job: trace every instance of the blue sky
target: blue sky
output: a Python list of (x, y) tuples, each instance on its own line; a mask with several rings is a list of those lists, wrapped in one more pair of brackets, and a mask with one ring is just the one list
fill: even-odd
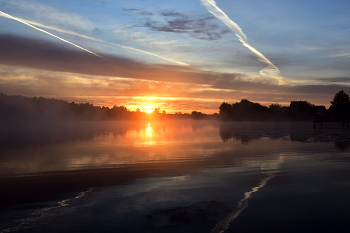
[(78, 102), (88, 102), (104, 106), (124, 105), (133, 110), (137, 107), (160, 107), (169, 112), (179, 111), (188, 112), (195, 110), (207, 113), (217, 112), (220, 104), (224, 101), (231, 103), (239, 101), (243, 98), (266, 105), (273, 103), (288, 105), (291, 100), (305, 100), (315, 104), (328, 106), (335, 93), (342, 89), (349, 91), (350, 75), (350, 2), (345, 0), (325, 1), (303, 1), (249, 0), (245, 1), (179, 0), (175, 1), (145, 0), (114, 1), (110, 0), (58, 0), (10, 0), (0, 0), (0, 37), (3, 51), (0, 55), (0, 92), (11, 95), (40, 96)]

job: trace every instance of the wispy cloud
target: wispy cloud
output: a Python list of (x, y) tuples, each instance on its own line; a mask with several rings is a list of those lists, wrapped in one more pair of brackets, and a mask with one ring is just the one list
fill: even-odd
[[(4, 49), (5, 45), (1, 46), (6, 41), (0, 40), (0, 51), (12, 56), (0, 56), (0, 64), (8, 64), (9, 60), (15, 61), (12, 66), (0, 65), (0, 92), (13, 95), (40, 96), (51, 98), (57, 98), (72, 101), (88, 102), (112, 107), (114, 105), (128, 105), (130, 108), (133, 102), (153, 97), (152, 103), (162, 103), (170, 109), (180, 111), (190, 111), (197, 110), (206, 113), (217, 112), (221, 102), (233, 103), (245, 99), (267, 105), (275, 102), (288, 107), (291, 100), (305, 100), (317, 105), (324, 105), (328, 106), (335, 93), (342, 89), (347, 91), (349, 86), (336, 83), (291, 86), (285, 85), (278, 85), (273, 82), (258, 82), (265, 78), (253, 79), (239, 73), (235, 74), (226, 73), (204, 72), (191, 67), (171, 66), (160, 66), (148, 65), (124, 59), (108, 57), (113, 63), (105, 61), (94, 56), (88, 56), (82, 51), (67, 51), (67, 55), (61, 52), (66, 49), (58, 46), (55, 52), (56, 57), (47, 56), (48, 52), (41, 50), (37, 51), (37, 46), (30, 44), (27, 48), (32, 47), (36, 52), (34, 60), (29, 51), (25, 54), (21, 53), (22, 48), (18, 49), (19, 56), (12, 50), (12, 54)], [(37, 44), (45, 48), (45, 41)], [(23, 40), (24, 46), (29, 41)], [(37, 60), (38, 54), (42, 59)], [(26, 61), (33, 62), (28, 65)], [(52, 49), (51, 45), (47, 48)]]
[(141, 15), (147, 16), (151, 16), (154, 14), (152, 12), (146, 11), (142, 11), (138, 13)]
[[(0, 34), (0, 63), (5, 65), (11, 65), (21, 67), (27, 67), (39, 69), (88, 75), (131, 78), (157, 81), (162, 82), (204, 84), (210, 85), (209, 88), (233, 90), (248, 90), (255, 93), (245, 97), (252, 101), (265, 92), (269, 95), (287, 95), (282, 93), (302, 93), (307, 95), (311, 95), (315, 98), (323, 93), (332, 96), (342, 88), (349, 89), (340, 85), (347, 80), (344, 80), (340, 83), (333, 82), (332, 87), (323, 82), (324, 86), (319, 85), (321, 81), (304, 83), (296, 83), (295, 86), (290, 85), (278, 86), (279, 82), (278, 79), (271, 77), (261, 77), (249, 75), (242, 73), (203, 71), (191, 66), (150, 65), (123, 57), (114, 56), (103, 54), (109, 61), (93, 56), (86, 56), (85, 51), (73, 50), (61, 45), (46, 41)], [(203, 93), (209, 89), (201, 89)], [(288, 98), (293, 98), (293, 94), (288, 96)], [(48, 54), (53, 54), (56, 56), (48, 56)], [(228, 100), (232, 98), (228, 95)], [(307, 86), (305, 89), (301, 88)]]
[(123, 11), (138, 11), (141, 9), (135, 8), (123, 8)]
[(186, 17), (185, 15), (172, 11), (168, 12), (162, 12), (161, 15), (165, 17), (171, 17), (171, 19), (165, 19), (166, 23), (148, 19), (144, 24), (144, 26), (149, 28), (155, 31), (163, 32), (182, 33), (186, 33), (195, 38), (205, 40), (217, 40), (223, 37), (229, 30), (221, 30), (218, 26), (214, 24), (208, 23), (208, 21), (213, 19), (213, 17), (208, 17), (196, 19)]
[(185, 17), (185, 15), (181, 13), (177, 12), (173, 10), (164, 10), (166, 11), (162, 11), (161, 14), (162, 16), (171, 17)]
[[(108, 60), (100, 59), (87, 55), (83, 52), (72, 50), (61, 45), (50, 42), (44, 40), (40, 40), (0, 34), (0, 48), (2, 52), (0, 54), (0, 63), (4, 64), (21, 66), (55, 71), (70, 72), (84, 74), (120, 77), (140, 78), (145, 77), (155, 80), (186, 80), (186, 68), (190, 69), (190, 66), (181, 66), (159, 65), (147, 66), (146, 64), (122, 57), (103, 54)], [(54, 56), (47, 56), (47, 54), (54, 54)]]
[(322, 83), (340, 83), (349, 84), (350, 82), (350, 77), (341, 77), (337, 78), (320, 78), (315, 81), (318, 81)]
[(350, 57), (350, 53), (343, 53), (339, 54), (335, 54), (330, 56), (331, 57)]
[(207, 8), (207, 10), (217, 18), (231, 29), (236, 35), (239, 39), (243, 45), (256, 54), (260, 61), (265, 62), (268, 66), (268, 67), (261, 70), (260, 73), (263, 76), (277, 76), (279, 73), (279, 69), (269, 60), (261, 53), (256, 49), (249, 44), (247, 42), (247, 38), (243, 31), (239, 26), (239, 25), (232, 21), (216, 4), (215, 0), (200, 0), (201, 4)]
[(1, 11), (0, 10), (0, 14), (1, 14), (9, 18), (17, 21), (35, 29), (42, 32), (47, 34), (60, 40), (67, 43), (72, 45), (80, 49), (90, 53), (98, 57), (103, 58), (103, 57), (93, 52), (75, 44), (58, 36), (48, 32), (44, 30), (34, 26), (29, 23), (26, 22), (21, 20), (21, 19), (14, 17), (8, 14)]
[[(98, 42), (115, 46), (121, 48), (134, 51), (152, 56), (175, 63), (180, 65), (189, 66), (189, 64), (172, 59), (161, 56), (157, 54), (146, 51), (128, 46), (122, 45), (115, 43), (110, 42), (99, 39), (89, 36), (84, 35), (79, 33), (68, 30), (66, 30), (51, 26), (49, 26), (39, 23), (15, 17), (0, 11), (0, 16), (16, 20), (29, 26), (35, 29), (43, 32), (62, 40), (75, 46), (78, 46), (57, 36), (54, 35), (39, 28), (38, 27), (46, 28), (49, 29), (68, 34), (80, 37), (86, 39)], [(77, 47), (79, 48), (83, 48), (79, 46)], [(91, 51), (87, 50), (87, 51), (92, 53)], [(100, 55), (94, 54), (98, 56)]]
[(79, 15), (71, 12), (61, 12), (54, 8), (47, 5), (40, 4), (36, 2), (35, 4), (30, 1), (22, 0), (13, 0), (9, 1), (5, 0), (6, 5), (11, 5), (16, 11), (20, 10), (23, 13), (31, 14), (29, 15), (33, 18), (36, 18), (36, 20), (45, 20), (46, 23), (52, 23), (58, 25), (68, 25), (82, 29), (88, 30), (92, 28), (92, 23)]
[(145, 16), (151, 16), (155, 14), (149, 11), (144, 10), (136, 8), (123, 8), (123, 11), (127, 11), (134, 12), (137, 14)]

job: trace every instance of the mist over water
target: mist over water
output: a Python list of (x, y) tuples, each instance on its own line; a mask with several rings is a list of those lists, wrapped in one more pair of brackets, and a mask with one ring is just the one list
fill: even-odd
[(182, 121), (70, 122), (2, 125), (0, 136), (0, 232), (184, 232), (303, 232), (310, 231), (325, 232), (334, 231), (339, 232), (348, 230), (350, 182), (349, 159), (350, 131), (337, 125), (326, 125), (322, 128), (313, 129), (311, 122), (301, 123), (230, 123), (211, 121)]

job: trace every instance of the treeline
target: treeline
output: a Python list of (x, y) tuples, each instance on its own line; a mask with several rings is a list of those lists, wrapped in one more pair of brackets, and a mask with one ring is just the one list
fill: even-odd
[(258, 103), (254, 103), (246, 99), (242, 99), (241, 102), (238, 102), (231, 104), (223, 102), (219, 108), (220, 112), (219, 113), (220, 119), (226, 121), (284, 121), (290, 119), (288, 112), (285, 108), (278, 104), (272, 104), (268, 107), (262, 105)]
[(0, 120), (4, 122), (17, 121), (53, 121), (90, 120), (142, 120), (157, 119), (161, 120), (170, 119), (212, 119), (212, 116), (207, 115), (200, 112), (194, 111), (191, 114), (178, 112), (174, 114), (167, 114), (165, 112), (156, 107), (152, 113), (141, 112), (138, 108), (136, 111), (130, 111), (124, 106), (105, 107), (95, 106), (89, 103), (77, 103), (54, 99), (49, 99), (41, 97), (35, 97), (31, 98), (22, 96), (10, 96), (0, 93)]
[(350, 96), (341, 89), (334, 97), (328, 110), (323, 106), (316, 106), (305, 101), (291, 101), (290, 107), (283, 107), (278, 104), (272, 104), (268, 107), (243, 99), (239, 102), (231, 104), (223, 102), (219, 108), (219, 114), (208, 115), (193, 110), (191, 114), (178, 112), (174, 114), (168, 114), (164, 111), (161, 112), (159, 108), (155, 108), (151, 115), (138, 109), (135, 111), (130, 111), (124, 106), (105, 107), (95, 106), (89, 103), (77, 103), (54, 99), (49, 99), (41, 97), (36, 97), (30, 98), (22, 96), (8, 96), (0, 93), (0, 121), (6, 122), (11, 121), (34, 121), (67, 120), (137, 120), (160, 119), (189, 119), (200, 120), (205, 119), (207, 120), (218, 119), (226, 121), (306, 121), (313, 120), (315, 116), (323, 119), (334, 120), (350, 120)]
[(310, 121), (316, 118), (326, 120), (350, 120), (350, 96), (342, 90), (335, 94), (333, 100), (329, 102), (332, 104), (328, 110), (323, 106), (316, 106), (306, 101), (291, 101), (290, 106), (288, 107), (283, 107), (278, 104), (271, 104), (269, 107), (263, 106), (258, 103), (254, 103), (246, 99), (242, 99), (241, 102), (237, 102), (233, 104), (223, 102), (219, 108), (220, 110), (219, 116), (221, 120), (228, 121)]
[[(105, 120), (140, 119), (148, 117), (149, 114), (138, 111), (133, 112), (128, 110), (125, 106), (115, 106), (111, 108), (107, 107), (94, 106), (93, 104), (87, 103), (79, 103), (79, 104), (72, 102), (70, 103), (66, 101), (55, 99), (49, 99), (41, 97), (36, 97), (30, 98), (22, 96), (8, 96), (0, 93), (0, 119), (4, 121), (20, 121), (25, 120), (30, 121), (53, 120)], [(164, 111), (163, 113), (156, 112), (151, 116), (161, 118), (165, 115)]]
[(37, 98), (37, 97), (30, 98), (22, 96), (8, 96), (1, 93), (0, 96), (0, 119), (8, 121), (29, 120), (91, 120), (115, 118), (121, 118), (128, 117), (131, 113), (123, 106), (114, 106), (113, 108), (94, 106), (88, 103), (82, 103), (78, 104), (73, 102), (70, 103), (62, 100), (54, 99), (49, 99), (41, 97)]

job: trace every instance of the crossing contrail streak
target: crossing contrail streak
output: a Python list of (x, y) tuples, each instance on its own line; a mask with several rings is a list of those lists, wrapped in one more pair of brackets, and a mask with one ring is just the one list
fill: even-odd
[(274, 76), (278, 75), (279, 71), (279, 69), (269, 60), (261, 53), (249, 44), (247, 42), (247, 37), (239, 26), (239, 25), (232, 21), (216, 4), (215, 0), (200, 0), (201, 4), (206, 7), (209, 12), (226, 25), (234, 32), (239, 39), (243, 45), (256, 54), (260, 61), (265, 62), (268, 66), (268, 67), (261, 70), (260, 73), (263, 76), (267, 75)]
[(244, 198), (241, 199), (238, 203), (237, 207), (222, 220), (217, 223), (215, 227), (211, 230), (211, 233), (222, 233), (226, 231), (230, 226), (233, 221), (240, 215), (242, 211), (248, 207), (248, 202), (254, 193), (258, 192), (258, 190), (262, 188), (274, 177), (280, 172), (280, 165), (283, 161), (280, 156), (280, 158), (279, 159), (273, 162), (266, 163), (261, 165), (261, 169), (263, 174), (266, 174), (266, 177), (260, 180), (259, 184), (251, 189), (250, 191), (244, 193)]
[[(76, 36), (90, 40), (103, 43), (108, 44), (119, 47), (125, 49), (132, 50), (137, 52), (146, 54), (152, 56), (175, 63), (181, 65), (185, 66), (189, 66), (189, 64), (171, 59), (146, 51), (138, 49), (128, 46), (126, 46), (106, 41), (92, 37), (77, 33), (72, 31), (60, 29), (61, 28), (52, 27), (35, 22), (30, 21), (23, 19), (17, 18), (5, 13), (0, 11), (0, 16), (1, 16), (16, 20), (29, 26), (48, 34), (60, 39), (77, 47), (92, 53), (91, 51), (85, 49), (72, 43), (52, 34), (45, 31), (34, 26), (34, 25), (52, 30)], [(100, 57), (102, 57), (98, 55), (94, 53), (93, 53), (95, 55)]]
[(269, 176), (261, 180), (258, 186), (254, 187), (251, 191), (247, 192), (244, 193), (244, 198), (239, 201), (236, 209), (229, 214), (226, 218), (218, 222), (215, 227), (211, 230), (211, 233), (222, 233), (227, 230), (230, 226), (231, 222), (235, 220), (241, 213), (242, 211), (248, 207), (248, 199), (250, 199), (253, 193), (257, 192), (260, 188), (264, 187), (270, 179), (272, 179), (275, 175), (274, 173), (270, 173)]
[(92, 54), (98, 57), (105, 59), (105, 58), (95, 53), (88, 50), (73, 43), (55, 35), (46, 31), (36, 27), (22, 20), (5, 13), (1, 11), (0, 12), (0, 13), (12, 19), (22, 23), (35, 29), (42, 32), (52, 36), (67, 43), (72, 45), (76, 47)]

